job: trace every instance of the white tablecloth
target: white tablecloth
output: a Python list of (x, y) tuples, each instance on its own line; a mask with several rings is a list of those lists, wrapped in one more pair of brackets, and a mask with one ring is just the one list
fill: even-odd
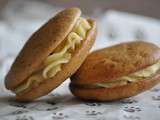
[[(45, 21), (51, 16), (53, 16), (53, 12), (58, 10), (49, 5), (38, 3), (19, 3), (21, 7), (16, 3), (12, 2), (4, 11), (3, 20), (0, 21), (0, 57), (0, 80), (0, 119), (5, 120), (160, 120), (160, 85), (148, 91), (138, 95), (134, 97), (129, 98), (118, 101), (110, 102), (95, 102), (83, 101), (75, 98), (69, 91), (68, 86), (69, 80), (68, 80), (50, 94), (35, 101), (30, 103), (19, 103), (14, 100), (13, 94), (9, 91), (7, 91), (4, 87), (3, 79), (10, 65), (20, 49), (26, 40), (31, 34), (34, 31)], [(95, 49), (107, 46), (121, 42), (137, 39), (142, 39), (153, 42), (159, 45), (160, 41), (160, 22), (154, 19), (121, 12), (113, 11), (107, 11), (105, 15), (97, 17), (98, 27), (98, 37), (93, 49)], [(36, 10), (41, 12), (37, 13)], [(38, 5), (38, 7), (34, 7)]]
[(68, 88), (68, 84), (69, 80), (57, 89), (47, 96), (35, 101), (36, 102), (26, 103), (19, 103), (15, 101), (13, 96), (12, 98), (10, 94), (3, 93), (1, 89), (0, 100), (0, 119), (5, 120), (159, 120), (160, 118), (160, 86), (158, 86), (149, 91), (134, 97), (118, 101), (110, 102), (96, 102), (82, 101), (78, 99), (77, 99), (69, 92)]

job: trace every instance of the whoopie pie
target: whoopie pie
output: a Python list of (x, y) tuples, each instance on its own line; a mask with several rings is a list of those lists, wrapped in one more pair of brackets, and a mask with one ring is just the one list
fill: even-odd
[(70, 89), (73, 94), (78, 97), (82, 99), (90, 100), (107, 101), (116, 100), (136, 95), (151, 88), (156, 85), (160, 82), (160, 48), (157, 46), (151, 43), (140, 41), (131, 42), (123, 43), (106, 48), (100, 49), (93, 52), (86, 58), (84, 62), (75, 74), (71, 78)]
[(20, 101), (30, 101), (39, 97), (43, 96), (47, 94), (57, 87), (73, 74), (80, 66), (84, 60), (87, 56), (95, 40), (96, 36), (96, 23), (94, 20), (81, 17), (81, 10), (78, 8), (69, 8), (62, 11), (57, 14), (41, 27), (31, 36), (22, 49), (12, 65), (8, 73), (5, 78), (5, 84), (6, 88), (10, 90), (16, 94), (16, 99)]

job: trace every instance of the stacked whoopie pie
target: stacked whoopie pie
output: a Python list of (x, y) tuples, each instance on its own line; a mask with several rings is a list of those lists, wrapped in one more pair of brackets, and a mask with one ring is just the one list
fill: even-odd
[(94, 20), (90, 19), (87, 20), (81, 17), (81, 12), (79, 8), (70, 8), (62, 11), (52, 18), (38, 30), (33, 34), (24, 46), (11, 67), (11, 68), (6, 76), (5, 81), (6, 88), (10, 90), (16, 94), (17, 100), (22, 101), (29, 101), (39, 97), (47, 94), (57, 87), (75, 72), (80, 66), (86, 57), (95, 40), (96, 34), (96, 23)]
[(54, 17), (50, 19), (50, 20), (34, 33), (26, 43), (12, 65), (5, 79), (5, 84), (6, 88), (10, 90), (16, 94), (16, 99), (20, 101), (30, 101), (47, 94), (63, 83), (67, 78), (71, 77), (70, 89), (73, 94), (79, 98), (90, 100), (108, 101), (115, 100), (128, 97), (133, 96), (150, 88), (159, 83), (160, 79), (160, 49), (155, 45), (150, 43), (139, 41), (134, 42), (124, 43), (110, 47), (97, 50), (89, 54), (89, 50), (90, 50), (95, 40), (96, 36), (96, 22), (91, 19), (87, 19), (87, 20), (80, 16), (81, 12), (79, 8), (69, 8), (60, 12)]

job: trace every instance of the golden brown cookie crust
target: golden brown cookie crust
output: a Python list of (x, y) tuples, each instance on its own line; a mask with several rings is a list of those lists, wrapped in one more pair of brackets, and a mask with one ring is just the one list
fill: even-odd
[(88, 20), (92, 27), (88, 32), (86, 39), (82, 41), (81, 46), (75, 50), (75, 51), (69, 63), (65, 64), (62, 66), (62, 70), (56, 74), (53, 78), (46, 80), (40, 84), (36, 86), (36, 85), (29, 91), (21, 95), (16, 96), (18, 101), (29, 101), (44, 95), (47, 94), (57, 87), (65, 80), (73, 74), (80, 66), (84, 60), (87, 56), (95, 40), (96, 36), (96, 22), (93, 20)]
[(13, 89), (23, 82), (24, 82), (25, 79), (38, 69), (41, 64), (45, 59), (65, 38), (72, 29), (75, 23), (79, 17), (80, 17), (81, 13), (80, 9), (76, 8), (68, 8), (70, 9), (65, 9), (65, 10), (59, 13), (54, 17), (52, 18), (38, 30), (35, 32), (24, 46), (23, 48), (17, 57), (10, 70), (7, 75), (5, 79), (5, 84), (7, 89)]
[(112, 81), (123, 76), (125, 76), (131, 73), (135, 72), (151, 65), (157, 62), (160, 58), (160, 48), (155, 45), (151, 43), (141, 41), (137, 41), (135, 42), (121, 43), (121, 44), (106, 48), (95, 51), (92, 53), (87, 57), (82, 65), (75, 74), (71, 77), (72, 81), (72, 84), (86, 84)]
[(156, 75), (151, 78), (145, 79), (141, 81), (133, 83), (128, 83), (127, 85), (111, 88), (102, 88), (90, 89), (78, 87), (75, 85), (71, 83), (70, 84), (70, 89), (73, 94), (77, 97), (81, 98), (82, 99), (88, 100), (105, 101), (119, 100), (120, 99), (130, 97), (138, 94), (142, 92), (151, 88), (160, 82), (160, 70)]

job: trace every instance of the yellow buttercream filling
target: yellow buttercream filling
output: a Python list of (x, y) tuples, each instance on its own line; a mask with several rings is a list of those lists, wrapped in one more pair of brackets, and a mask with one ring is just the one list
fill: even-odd
[(154, 73), (155, 75), (157, 71), (160, 70), (160, 61), (158, 61), (158, 62), (148, 67), (137, 72), (131, 74), (127, 76), (124, 76), (118, 79), (114, 80), (111, 82), (96, 83), (94, 84), (84, 85), (84, 87), (88, 87), (87, 86), (91, 88), (94, 87), (92, 88), (97, 88), (101, 87), (106, 88), (112, 88), (117, 86), (121, 86), (125, 85), (129, 83), (136, 82), (142, 80), (146, 78), (148, 78), (154, 75)]
[(65, 42), (64, 47), (57, 52), (53, 53), (54, 54), (49, 55), (43, 63), (44, 68), (38, 72), (30, 76), (26, 81), (27, 82), (17, 87), (14, 91), (15, 93), (19, 93), (24, 91), (32, 86), (33, 82), (39, 83), (45, 80), (46, 79), (53, 77), (57, 74), (57, 72), (61, 71), (61, 65), (67, 63), (68, 63), (72, 56), (70, 52), (69, 53), (69, 49), (74, 50), (75, 50), (76, 45), (80, 44), (82, 40), (84, 40), (86, 38), (87, 32), (91, 27), (87, 20), (83, 19), (85, 18), (80, 17), (77, 21), (73, 29), (68, 35), (66, 39), (66, 44)]

